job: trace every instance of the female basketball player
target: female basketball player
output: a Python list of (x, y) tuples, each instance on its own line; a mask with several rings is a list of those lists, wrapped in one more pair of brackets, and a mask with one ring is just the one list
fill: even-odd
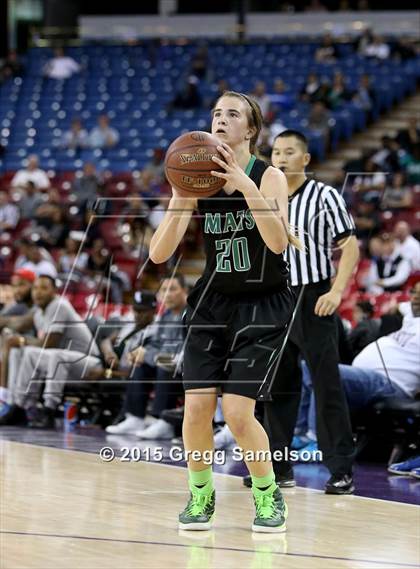
[(189, 296), (185, 319), (187, 327), (184, 361), (185, 409), (183, 432), (185, 452), (196, 451), (188, 460), (190, 500), (179, 518), (179, 528), (191, 530), (210, 529), (215, 507), (215, 498), (211, 465), (204, 459), (213, 449), (212, 421), (217, 403), (217, 392), (221, 391), (224, 417), (244, 455), (251, 476), (256, 513), (252, 529), (261, 532), (277, 532), (285, 530), (287, 507), (276, 484), (269, 452), (269, 442), (265, 431), (254, 415), (256, 395), (267, 371), (270, 356), (279, 343), (292, 313), (294, 297), (287, 285), (287, 267), (282, 255), (289, 241), (298, 246), (298, 241), (288, 232), (287, 209), (288, 192), (285, 177), (282, 172), (267, 165), (253, 154), (261, 127), (261, 113), (257, 103), (241, 93), (226, 92), (217, 102), (212, 113), (212, 133), (223, 142), (218, 148), (224, 160), (215, 157), (214, 161), (225, 170), (211, 173), (227, 181), (224, 188), (213, 197), (198, 200), (180, 197), (175, 188), (166, 215), (151, 240), (150, 257), (154, 263), (164, 262), (173, 254), (185, 233), (193, 211), (196, 207), (202, 219), (206, 257), (206, 269)]

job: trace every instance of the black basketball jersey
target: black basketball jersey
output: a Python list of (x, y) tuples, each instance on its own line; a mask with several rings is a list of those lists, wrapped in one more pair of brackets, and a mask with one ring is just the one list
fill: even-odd
[[(200, 284), (206, 283), (212, 289), (220, 293), (233, 296), (260, 295), (279, 291), (287, 287), (288, 270), (283, 254), (275, 254), (267, 247), (260, 234), (254, 218), (242, 193), (237, 191), (229, 195), (223, 189), (212, 197), (198, 200), (198, 209), (201, 219), (206, 257), (206, 266)], [(264, 171), (268, 167), (266, 163), (252, 156), (245, 171), (259, 189)]]

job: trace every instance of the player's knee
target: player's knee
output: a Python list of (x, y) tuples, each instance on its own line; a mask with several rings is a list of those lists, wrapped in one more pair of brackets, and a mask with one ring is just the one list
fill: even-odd
[(224, 415), (225, 421), (233, 434), (236, 438), (240, 438), (245, 435), (249, 428), (250, 417), (242, 413), (236, 408), (224, 408)]
[(198, 428), (207, 424), (213, 420), (214, 410), (213, 406), (205, 402), (197, 401), (193, 401), (186, 405), (184, 416), (184, 423), (193, 427), (197, 427)]

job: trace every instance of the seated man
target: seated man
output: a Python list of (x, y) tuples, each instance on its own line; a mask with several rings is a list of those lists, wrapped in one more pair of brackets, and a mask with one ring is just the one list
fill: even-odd
[(37, 337), (33, 338), (20, 335), (9, 336), (6, 341), (8, 361), (8, 395), (6, 403), (10, 406), (7, 412), (0, 417), (0, 425), (8, 425), (25, 424), (27, 420), (26, 410), (37, 403), (42, 387), (45, 383), (43, 395), (44, 407), (30, 426), (38, 428), (53, 428), (56, 408), (61, 401), (66, 381), (79, 381), (85, 377), (89, 369), (100, 364), (99, 351), (88, 327), (67, 300), (58, 296), (54, 279), (49, 276), (41, 275), (35, 280), (32, 291), (32, 296), (35, 307), (33, 311), (24, 316), (11, 318), (8, 326), (20, 333), (33, 327)]
[(0, 313), (0, 329), (2, 332), (0, 339), (0, 347), (1, 351), (0, 356), (0, 415), (5, 408), (4, 403), (7, 391), (4, 390), (7, 388), (7, 365), (2, 365), (4, 340), (10, 332), (9, 328), (10, 318), (27, 314), (31, 310), (33, 305), (31, 292), (33, 283), (37, 277), (32, 271), (25, 269), (17, 269), (11, 277), (11, 284), (13, 291), (14, 302), (3, 307)]
[[(107, 427), (106, 432), (110, 434), (134, 434), (143, 439), (171, 439), (174, 435), (174, 427), (159, 417), (163, 411), (174, 407), (178, 396), (182, 391), (181, 385), (177, 375), (177, 364), (184, 340), (184, 327), (182, 323), (182, 316), (186, 305), (187, 291), (182, 275), (176, 275), (169, 278), (164, 278), (159, 291), (159, 299), (166, 310), (156, 323), (156, 331), (150, 342), (146, 345), (141, 345), (129, 355), (129, 361), (136, 366), (133, 374), (127, 386), (124, 408), (125, 418), (121, 423)], [(155, 392), (152, 406), (151, 415), (158, 420), (148, 425), (145, 419), (150, 393), (153, 388)]]
[[(154, 319), (158, 302), (154, 293), (147, 291), (138, 291), (134, 293), (133, 304), (133, 313), (127, 321), (123, 322), (109, 322), (105, 326), (111, 328), (111, 333), (104, 333), (100, 342), (100, 346), (105, 362), (108, 367), (106, 375), (111, 377), (114, 371), (119, 370), (128, 377), (132, 366), (129, 360), (129, 354), (140, 345), (145, 346), (149, 344), (156, 329), (151, 325)], [(101, 367), (102, 376), (103, 371)]]
[[(420, 367), (419, 363), (420, 343), (420, 280), (413, 288), (411, 292), (411, 303), (400, 304), (400, 312), (405, 314), (401, 328), (397, 331), (382, 337), (366, 346), (355, 358), (352, 366), (339, 364), (340, 376), (343, 384), (350, 408), (357, 409), (364, 407), (387, 397), (396, 397), (404, 399), (413, 399), (420, 390)], [(294, 438), (294, 447), (312, 451), (316, 446), (315, 400), (312, 392), (308, 409), (301, 405), (299, 412), (297, 437)], [(302, 367), (303, 372), (302, 376), (304, 388), (312, 390), (310, 372), (304, 361)]]
[(13, 292), (14, 302), (3, 307), (0, 312), (0, 329), (2, 329), (8, 325), (8, 318), (15, 316), (20, 316), (26, 314), (32, 307), (32, 302), (31, 289), (36, 277), (35, 273), (27, 269), (17, 269), (13, 274), (11, 278), (11, 285)]
[(366, 287), (368, 291), (376, 294), (380, 294), (384, 292), (391, 292), (400, 290), (406, 282), (410, 275), (411, 269), (410, 262), (399, 253), (395, 239), (392, 234), (384, 234), (380, 237), (381, 242), (382, 251), (380, 256), (372, 260), (371, 267), (366, 282)]

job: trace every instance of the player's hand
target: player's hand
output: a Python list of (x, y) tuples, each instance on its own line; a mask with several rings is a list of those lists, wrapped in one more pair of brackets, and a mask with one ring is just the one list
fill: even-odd
[(128, 361), (133, 365), (140, 365), (144, 363), (144, 360), (146, 351), (144, 347), (140, 346), (135, 350), (131, 352), (127, 355)]
[(340, 305), (342, 298), (341, 293), (332, 290), (327, 293), (319, 297), (314, 310), (315, 314), (321, 317), (326, 316), (332, 315)]
[(251, 186), (255, 186), (254, 182), (248, 177), (238, 164), (233, 150), (226, 144), (222, 143), (217, 149), (223, 157), (223, 160), (214, 155), (212, 160), (224, 169), (226, 172), (215, 171), (211, 171), (211, 174), (216, 177), (224, 179), (226, 182), (225, 188), (234, 190), (238, 190), (243, 193), (250, 189)]

